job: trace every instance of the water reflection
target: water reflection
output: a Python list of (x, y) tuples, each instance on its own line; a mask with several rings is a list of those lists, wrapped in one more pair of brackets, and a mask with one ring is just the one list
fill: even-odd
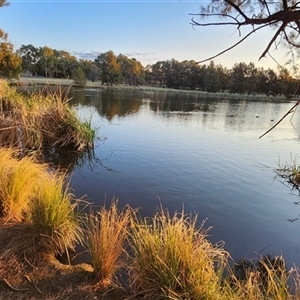
[[(108, 138), (95, 148), (95, 156), (100, 162), (91, 169), (87, 162), (79, 169), (73, 168), (72, 183), (78, 197), (87, 194), (88, 200), (99, 205), (115, 196), (121, 205), (129, 204), (133, 207), (142, 207), (142, 213), (151, 216), (160, 202), (171, 211), (181, 211), (183, 204), (186, 212), (198, 212), (200, 221), (208, 217), (207, 226), (214, 226), (211, 239), (214, 243), (224, 239), (227, 248), (234, 258), (247, 257), (264, 249), (264, 253), (284, 254), (291, 262), (300, 262), (298, 255), (300, 246), (295, 237), (298, 233), (297, 222), (290, 222), (286, 219), (296, 216), (294, 201), (280, 182), (273, 180), (274, 175), (272, 168), (265, 170), (257, 166), (262, 164), (275, 168), (279, 154), (283, 161), (299, 149), (298, 134), (288, 119), (283, 122), (273, 131), (262, 139), (257, 138), (271, 126), (294, 104), (287, 102), (265, 102), (241, 100), (204, 98), (196, 94), (188, 95), (173, 93), (118, 91), (80, 90), (75, 92), (72, 102), (82, 118), (92, 115), (93, 122), (101, 126), (99, 134)], [(294, 124), (298, 127), (299, 123), (295, 116)]]
[[(222, 99), (218, 98), (206, 97), (201, 94), (148, 92), (138, 91), (113, 91), (115, 90), (104, 91), (97, 89), (73, 90), (71, 105), (79, 104), (85, 106), (93, 106), (101, 117), (105, 117), (108, 121), (112, 121), (116, 117), (125, 117), (129, 115), (138, 113), (142, 109), (151, 110), (157, 115), (167, 118), (172, 118), (196, 121), (206, 126), (214, 127), (216, 123), (220, 124), (229, 130), (235, 130), (242, 131), (245, 129), (261, 127), (263, 133), (263, 130), (270, 127), (278, 120), (282, 117), (282, 109), (281, 105), (286, 105), (287, 101), (262, 102), (250, 100)], [(300, 129), (300, 118), (294, 114), (292, 122), (293, 126)]]
[(57, 147), (49, 147), (42, 150), (39, 155), (39, 159), (44, 162), (48, 163), (51, 167), (62, 170), (68, 173), (72, 173), (75, 169), (79, 169), (84, 166), (88, 166), (92, 172), (96, 165), (102, 164), (102, 162), (95, 154), (94, 149), (88, 149), (84, 151), (73, 151), (66, 147), (61, 148)]

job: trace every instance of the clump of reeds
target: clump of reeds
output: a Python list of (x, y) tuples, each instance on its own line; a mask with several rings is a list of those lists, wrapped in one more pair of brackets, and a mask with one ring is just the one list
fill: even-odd
[(29, 156), (19, 159), (17, 158), (18, 152), (10, 148), (0, 148), (0, 203), (1, 213), (4, 217), (6, 221), (20, 221), (24, 219), (30, 210), (30, 203), (35, 196), (41, 175), (46, 171), (45, 165), (36, 162), (33, 156)]
[(206, 235), (201, 228), (196, 229), (196, 217), (189, 217), (183, 213), (176, 213), (172, 218), (168, 211), (160, 209), (156, 215), (152, 218), (141, 221), (136, 220), (133, 224), (130, 237), (133, 254), (132, 259), (133, 261), (130, 267), (130, 287), (136, 295), (140, 294), (146, 299), (217, 299), (215, 296), (220, 294), (221, 274), (227, 261), (228, 253), (217, 245), (213, 245), (206, 239)]
[(239, 261), (231, 271), (230, 275), (225, 279), (223, 288), (224, 294), (226, 294), (227, 298), (240, 300), (241, 299), (249, 300), (264, 299), (274, 299), (278, 300), (297, 299), (296, 293), (299, 288), (299, 280), (293, 282), (291, 278), (297, 278), (298, 274), (297, 270), (293, 268), (289, 271), (287, 271), (284, 258), (281, 255), (272, 257), (269, 254), (260, 258), (256, 263), (243, 259)]
[(65, 182), (65, 177), (63, 174), (51, 173), (40, 178), (39, 187), (36, 196), (32, 201), (30, 213), (30, 219), (37, 234), (42, 249), (48, 251), (53, 251), (57, 254), (61, 254), (65, 252), (68, 254), (68, 250), (72, 249), (73, 251), (77, 243), (82, 243), (82, 228), (78, 212), (78, 201), (74, 201), (72, 192)]
[(128, 231), (128, 225), (130, 224), (131, 216), (133, 212), (131, 208), (127, 206), (123, 209), (117, 209), (117, 201), (113, 201), (109, 208), (103, 207), (95, 214), (88, 214), (86, 221), (86, 225), (85, 240), (87, 248), (91, 256), (92, 263), (98, 283), (102, 285), (107, 285), (113, 283), (116, 273), (125, 266), (126, 253), (125, 248)]
[(279, 177), (283, 178), (286, 182), (292, 186), (292, 188), (299, 189), (300, 185), (300, 166), (298, 162), (297, 156), (294, 158), (291, 157), (291, 162), (289, 163), (282, 164), (279, 162), (277, 168), (273, 170)]
[(72, 147), (77, 150), (82, 150), (93, 147), (96, 131), (92, 127), (90, 122), (81, 122), (75, 112), (69, 104), (68, 91), (62, 91), (59, 87), (55, 90), (46, 90), (38, 92), (25, 94), (18, 93), (15, 89), (9, 88), (4, 81), (0, 81), (0, 143), (7, 145), (7, 144), (26, 149), (40, 149), (45, 146), (67, 146)]

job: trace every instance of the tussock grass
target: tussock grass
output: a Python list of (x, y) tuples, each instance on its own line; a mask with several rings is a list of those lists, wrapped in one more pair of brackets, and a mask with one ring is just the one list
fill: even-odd
[(25, 220), (30, 223), (39, 239), (42, 249), (60, 254), (70, 249), (74, 249), (75, 244), (82, 241), (82, 228), (79, 217), (76, 210), (78, 202), (74, 201), (74, 197), (65, 181), (65, 175), (61, 174), (57, 171), (51, 173), (48, 166), (37, 162), (33, 156), (27, 156), (19, 158), (20, 151), (9, 148), (0, 148), (0, 213), (6, 223), (11, 221), (16, 222), (20, 222)]
[(0, 142), (4, 145), (12, 145), (16, 147), (30, 149), (40, 149), (45, 146), (70, 146), (79, 151), (93, 147), (96, 132), (92, 127), (90, 122), (81, 122), (74, 111), (69, 104), (68, 91), (64, 91), (59, 87), (53, 90), (47, 89), (43, 91), (27, 94), (18, 93), (15, 89), (8, 87), (6, 81), (0, 80)]
[(206, 238), (206, 234), (202, 231), (202, 227), (196, 229), (196, 217), (189, 217), (181, 213), (176, 213), (172, 218), (168, 211), (161, 208), (153, 218), (143, 220), (142, 222), (135, 220), (131, 229), (131, 244), (133, 251), (132, 264), (129, 269), (130, 271), (130, 287), (135, 295), (141, 295), (146, 299), (217, 299), (216, 295), (220, 294), (221, 274), (227, 261), (228, 253), (221, 248), (220, 245), (212, 245)]
[(272, 257), (269, 255), (260, 257), (256, 264), (249, 261), (241, 260), (231, 271), (230, 276), (227, 277), (223, 289), (227, 294), (227, 298), (235, 300), (246, 299), (244, 300), (269, 299), (280, 300), (299, 299), (299, 278), (298, 271), (294, 268), (288, 271), (286, 268), (284, 257), (280, 255)]
[(36, 232), (38, 233), (40, 245), (41, 245), (43, 250), (49, 251), (53, 251), (57, 254), (61, 254), (65, 252), (68, 254), (68, 250), (70, 249), (74, 250), (75, 245), (82, 242), (83, 235), (82, 228), (78, 212), (78, 201), (73, 201), (73, 195), (69, 187), (65, 183), (65, 175), (56, 173), (46, 175), (40, 178), (39, 188), (37, 192), (36, 196), (32, 202), (30, 211), (31, 215), (30, 219)]
[(6, 149), (4, 148), (0, 148), (0, 203), (1, 213), (4, 217), (6, 221), (20, 221), (24, 219), (30, 210), (30, 203), (35, 195), (37, 190), (38, 183), (41, 176), (46, 170), (45, 165), (39, 164), (36, 162), (33, 156), (28, 156), (21, 159), (20, 160), (16, 158), (18, 152), (10, 148)]
[(117, 207), (117, 201), (113, 201), (109, 208), (103, 207), (95, 215), (91, 214), (87, 215), (86, 226), (85, 241), (92, 260), (92, 264), (99, 284), (104, 285), (108, 285), (112, 283), (115, 278), (116, 273), (125, 266), (125, 262), (126, 254), (125, 247), (128, 231), (128, 227), (130, 223), (132, 213), (133, 213), (132, 209), (128, 206), (120, 210)]

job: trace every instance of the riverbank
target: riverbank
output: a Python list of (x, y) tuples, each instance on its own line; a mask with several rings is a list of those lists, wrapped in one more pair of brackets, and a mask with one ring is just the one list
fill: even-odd
[[(120, 84), (111, 86), (107, 85), (102, 85), (102, 81), (97, 81), (93, 82), (88, 80), (86, 83), (85, 88), (92, 88), (106, 90), (129, 90), (147, 92), (162, 92), (181, 93), (187, 95), (197, 95), (206, 98), (228, 99), (247, 100), (270, 101), (283, 101), (298, 100), (297, 98), (291, 99), (287, 99), (284, 95), (275, 97), (271, 96), (261, 95), (233, 94), (225, 92), (211, 93), (203, 91), (195, 90), (183, 90), (154, 86), (150, 85), (136, 86), (132, 86), (124, 84)], [(21, 77), (20, 80), (11, 80), (9, 84), (16, 86), (45, 86), (43, 85), (58, 86), (68, 87), (74, 85), (74, 81), (71, 79), (51, 78), (37, 77)]]

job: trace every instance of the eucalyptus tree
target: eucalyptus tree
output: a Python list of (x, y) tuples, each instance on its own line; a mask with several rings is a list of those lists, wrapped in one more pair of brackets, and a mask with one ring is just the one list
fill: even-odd
[(166, 85), (166, 76), (164, 68), (165, 62), (163, 61), (159, 61), (152, 65), (151, 69), (152, 79), (154, 84), (162, 86)]
[(248, 68), (246, 63), (242, 62), (243, 63), (238, 63), (234, 64), (234, 65), (230, 72), (229, 91), (231, 93), (235, 93), (242, 94), (245, 92), (246, 86), (247, 68)]
[(99, 79), (100, 73), (99, 69), (96, 65), (95, 61), (87, 60), (80, 59), (78, 63), (79, 63), (79, 66), (83, 71), (85, 75), (86, 79), (90, 80), (94, 82), (95, 81)]
[(40, 49), (35, 47), (31, 44), (28, 45), (21, 45), (21, 47), (17, 50), (17, 54), (21, 57), (22, 61), (22, 67), (23, 71), (28, 71), (34, 75), (37, 75), (37, 65), (38, 61), (40, 58)]
[(117, 61), (120, 65), (122, 77), (123, 81), (127, 84), (132, 85), (140, 85), (144, 83), (145, 79), (145, 72), (143, 67), (141, 63), (134, 58), (131, 59), (126, 56), (127, 55), (119, 54), (117, 58)]
[(106, 52), (101, 54), (95, 59), (95, 63), (96, 65), (100, 70), (100, 75), (102, 82), (102, 84), (111, 84), (109, 85), (117, 84), (121, 83), (122, 78), (121, 71), (121, 67), (117, 60), (117, 58), (113, 51), (110, 50)]
[(215, 68), (214, 62), (212, 61), (211, 61), (209, 66), (206, 69), (204, 81), (205, 88), (207, 92), (211, 92), (215, 93), (220, 91), (221, 89), (221, 83), (220, 78), (218, 72)]
[(286, 46), (290, 55), (289, 62), (295, 63), (296, 56), (299, 52), (300, 46), (300, 2), (296, 0), (212, 0), (208, 1), (204, 1), (199, 13), (193, 15), (191, 22), (193, 26), (223, 26), (227, 28), (231, 26), (235, 27), (240, 34), (242, 29), (247, 27), (250, 31), (236, 43), (230, 47), (221, 51), (215, 55), (204, 60), (210, 60), (230, 50), (238, 45), (255, 33), (266, 27), (273, 29), (275, 33), (267, 39), (265, 47), (259, 58), (260, 59), (266, 56), (272, 46), (276, 46), (281, 45)]
[(62, 78), (70, 78), (75, 71), (77, 72), (78, 68), (79, 68), (79, 64), (76, 57), (72, 55), (68, 52), (63, 50), (58, 50), (60, 51), (55, 50), (54, 53), (55, 74), (55, 77)]
[[(22, 60), (19, 55), (14, 52), (14, 49), (12, 44), (7, 41), (8, 35), (4, 31), (0, 29), (0, 76), (10, 79), (13, 78), (18, 78), (21, 72), (22, 68)], [(0, 7), (4, 5), (2, 0), (2, 2), (0, 2)]]

